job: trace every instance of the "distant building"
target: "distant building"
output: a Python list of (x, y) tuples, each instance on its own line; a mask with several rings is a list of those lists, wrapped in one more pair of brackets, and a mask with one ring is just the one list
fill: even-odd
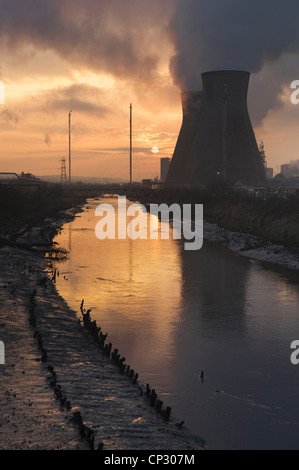
[(267, 167), (265, 168), (266, 174), (267, 179), (273, 179), (274, 173), (274, 172), (273, 168), (269, 168)]
[(28, 172), (26, 173), (22, 171), (21, 176), (21, 178), (30, 179), (36, 179), (35, 175), (32, 175), (34, 174)]
[(152, 180), (154, 179), (142, 179), (142, 185), (150, 188), (152, 187), (154, 181)]
[(285, 164), (281, 165), (281, 173), (284, 177), (289, 178), (299, 176), (299, 163), (298, 161), (294, 161), (294, 162), (287, 164)]
[(168, 172), (171, 160), (170, 158), (161, 158), (160, 161), (160, 181), (164, 183), (166, 179)]
[(288, 164), (285, 164), (281, 165), (281, 174), (286, 177), (287, 177), (291, 176), (289, 175), (290, 171), (290, 165)]

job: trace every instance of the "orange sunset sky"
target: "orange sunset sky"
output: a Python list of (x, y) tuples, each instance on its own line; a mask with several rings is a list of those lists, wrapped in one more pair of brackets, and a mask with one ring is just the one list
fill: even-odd
[[(130, 0), (126, 1), (114, 0), (59, 0), (1, 0), (0, 39), (0, 78), (5, 85), (5, 104), (0, 105), (0, 171), (31, 172), (37, 175), (60, 175), (60, 161), (62, 157), (68, 158), (68, 113), (72, 109), (72, 175), (129, 180), (129, 105), (133, 103), (133, 177), (135, 181), (160, 175), (160, 157), (172, 157), (182, 120), (180, 93), (189, 89), (201, 89), (200, 74), (213, 68), (219, 68), (217, 60), (204, 62), (204, 42), (192, 32), (187, 23), (194, 16), (210, 18), (206, 1), (189, 1), (189, 17), (180, 14), (183, 3), (178, 0)], [(258, 143), (263, 140), (269, 165), (278, 173), (280, 164), (299, 159), (299, 107), (290, 103), (291, 82), (299, 78), (298, 57), (296, 48), (285, 48), (275, 55), (268, 53), (269, 60), (253, 65), (251, 70), (241, 62), (239, 67), (252, 72), (248, 101), (249, 109)], [(193, 82), (181, 80), (173, 61), (174, 56), (180, 59), (180, 53), (183, 58), (190, 54), (185, 67), (193, 77)], [(238, 68), (237, 50), (233, 67)], [(152, 147), (159, 147), (159, 153), (152, 153)], [(232, 63), (229, 57), (227, 67), (231, 68)], [(273, 91), (275, 98), (270, 105)], [(198, 10), (199, 5), (207, 7)]]

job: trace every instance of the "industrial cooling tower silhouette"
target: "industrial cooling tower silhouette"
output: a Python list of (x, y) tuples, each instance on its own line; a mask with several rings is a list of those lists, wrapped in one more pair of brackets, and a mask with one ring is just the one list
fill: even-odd
[(266, 175), (250, 120), (247, 107), (247, 96), (250, 73), (242, 71), (218, 71), (202, 73), (203, 92), (182, 93), (183, 122), (165, 184), (166, 187), (189, 188), (202, 188), (221, 180), (229, 184), (240, 183), (244, 185), (261, 186), (266, 185)]

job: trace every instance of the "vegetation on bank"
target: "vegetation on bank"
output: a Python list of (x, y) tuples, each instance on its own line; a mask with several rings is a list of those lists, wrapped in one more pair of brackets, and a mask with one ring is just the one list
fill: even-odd
[(55, 217), (59, 211), (67, 209), (84, 201), (77, 198), (64, 198), (61, 194), (60, 185), (48, 184), (41, 184), (40, 186), (32, 187), (19, 187), (13, 188), (0, 185), (0, 235), (8, 234), (12, 235), (17, 233), (21, 228), (35, 224), (48, 217)]
[[(236, 196), (219, 195), (212, 197), (208, 197), (203, 201), (204, 207), (204, 219), (209, 222), (214, 223), (229, 230), (255, 235), (266, 241), (299, 248), (299, 198), (287, 199), (278, 199), (272, 198), (265, 200), (244, 198)], [(36, 224), (48, 217), (56, 217), (59, 211), (65, 210), (77, 204), (83, 203), (85, 199), (76, 197), (72, 198), (62, 197), (60, 184), (49, 184), (45, 183), (35, 188), (10, 188), (0, 184), (0, 235), (15, 235), (21, 228)]]
[(218, 197), (207, 198), (204, 202), (204, 219), (208, 222), (216, 223), (220, 226), (232, 231), (249, 233), (257, 236), (268, 242), (271, 242), (299, 248), (299, 199), (269, 199), (265, 200), (255, 199), (248, 199), (236, 197)]

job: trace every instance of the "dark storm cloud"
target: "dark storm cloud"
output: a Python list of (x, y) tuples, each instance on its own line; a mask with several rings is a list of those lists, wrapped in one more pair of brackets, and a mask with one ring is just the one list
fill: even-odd
[[(201, 85), (201, 73), (212, 70), (231, 69), (246, 70), (255, 74), (261, 71), (267, 65), (275, 63), (285, 54), (299, 54), (299, 30), (298, 26), (299, 4), (297, 0), (235, 0), (175, 0), (176, 8), (170, 24), (170, 34), (174, 44), (176, 53), (171, 59), (170, 68), (175, 83), (183, 90), (199, 89)], [(279, 97), (284, 86), (295, 78), (290, 69), (287, 67), (278, 73), (279, 80), (275, 75), (260, 74), (258, 79), (252, 82), (256, 96), (256, 111), (255, 120), (259, 121), (264, 117), (268, 109), (279, 106)]]
[(121, 78), (141, 79), (148, 80), (158, 64), (159, 47), (155, 50), (152, 46), (156, 39), (153, 30), (158, 31), (158, 22), (161, 26), (161, 13), (172, 0), (165, 0), (161, 2), (154, 0), (150, 2), (137, 0), (124, 1), (119, 0), (66, 0), (0, 0), (0, 46), (16, 53), (29, 47), (38, 50), (52, 50), (61, 57), (78, 66), (86, 67), (95, 71), (103, 71)]

